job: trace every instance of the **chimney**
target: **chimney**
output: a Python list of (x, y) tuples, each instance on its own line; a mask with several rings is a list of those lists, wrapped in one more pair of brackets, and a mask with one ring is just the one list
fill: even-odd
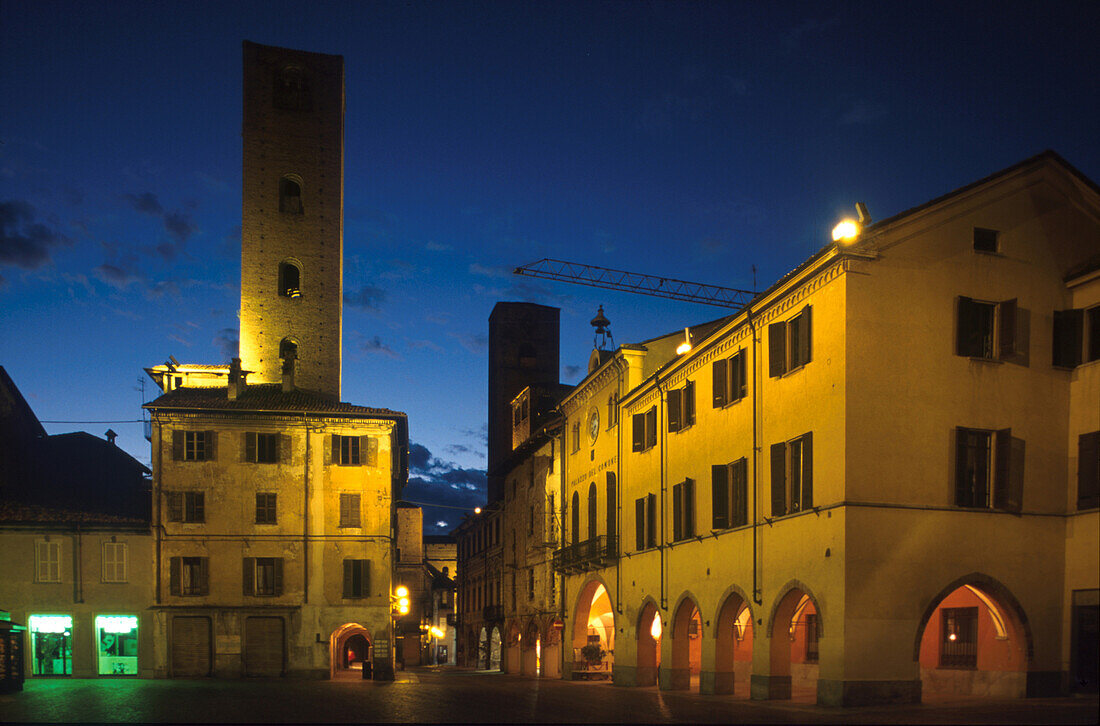
[(118, 434), (111, 429), (109, 429), (105, 432), (105, 436), (110, 444), (114, 445), (117, 435)]
[(228, 392), (228, 399), (232, 401), (237, 399), (240, 394), (243, 393), (246, 387), (246, 380), (247, 372), (242, 370), (241, 365), (241, 359), (235, 356), (231, 361), (229, 373)]

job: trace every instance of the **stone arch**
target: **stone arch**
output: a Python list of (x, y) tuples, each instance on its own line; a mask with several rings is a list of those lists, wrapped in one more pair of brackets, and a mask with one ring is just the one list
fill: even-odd
[[(771, 637), (775, 619), (778, 608), (787, 594), (794, 590), (798, 590), (807, 595), (815, 607), (821, 620), (824, 620), (823, 610), (819, 599), (808, 585), (797, 579), (792, 579), (779, 589), (778, 594), (774, 599), (772, 606), (769, 612), (769, 617), (766, 626), (767, 637)], [(823, 626), (819, 624), (819, 635), (823, 635), (824, 631)]]
[(588, 664), (581, 654), (581, 649), (589, 644), (599, 644), (602, 650), (608, 654), (604, 660), (607, 670), (611, 667), (615, 645), (615, 613), (611, 598), (611, 592), (603, 578), (596, 576), (590, 576), (579, 590), (574, 604), (571, 636), (572, 658), (574, 670), (585, 670)]
[[(369, 631), (359, 623), (349, 622), (338, 627), (329, 636), (330, 654), (330, 678), (334, 678), (340, 673), (346, 673), (354, 670), (357, 675), (362, 676), (362, 668), (370, 668), (373, 664), (373, 639)], [(356, 660), (349, 660), (346, 652), (349, 642), (355, 639), (362, 639), (366, 644), (365, 652), (355, 652)], [(351, 663), (360, 663), (360, 668), (353, 668)]]
[(502, 665), (501, 671), (516, 674), (521, 673), (521, 653), (523, 632), (518, 621), (512, 620), (506, 625)]
[(304, 213), (302, 200), (303, 184), (302, 178), (296, 174), (284, 174), (279, 181), (279, 209), (280, 213), (299, 215)]
[(810, 587), (800, 580), (792, 579), (777, 591), (770, 610), (766, 629), (769, 671), (762, 681), (765, 685), (762, 692), (753, 694), (756, 698), (783, 699), (816, 702), (819, 669), (817, 642), (824, 630), (821, 626), (823, 617), (818, 598)]
[(697, 690), (699, 686), (699, 678), (701, 669), (702, 651), (703, 620), (697, 597), (689, 591), (685, 591), (679, 598), (672, 612), (670, 627), (671, 655), (671, 667), (669, 671), (669, 687), (674, 690)]
[(972, 585), (992, 596), (1010, 611), (1019, 621), (1026, 643), (1026, 651), (1028, 664), (1032, 661), (1034, 656), (1034, 648), (1032, 632), (1025, 611), (1010, 590), (996, 579), (979, 572), (974, 572), (956, 579), (941, 590), (929, 600), (920, 618), (914, 640), (914, 660), (919, 660), (922, 635), (933, 614), (945, 598), (956, 590), (967, 585)]
[(543, 639), (541, 626), (536, 618), (531, 618), (524, 627), (520, 644), (520, 673), (526, 676), (535, 677), (540, 676), (540, 659)]
[[(664, 629), (658, 604), (651, 596), (645, 596), (639, 609), (635, 629), (637, 640), (636, 685), (641, 686), (651, 686), (656, 685), (661, 658), (661, 640)], [(655, 627), (654, 619), (661, 624)]]
[(734, 694), (738, 683), (748, 684), (751, 672), (755, 630), (755, 625), (751, 601), (740, 587), (730, 586), (718, 602), (712, 634), (715, 639), (715, 674), (714, 693), (719, 694)]
[[(736, 595), (744, 602), (750, 613), (750, 618), (754, 623), (755, 614), (753, 610), (753, 604), (752, 600), (744, 589), (737, 585), (729, 585), (717, 600), (715, 609), (716, 617), (724, 605), (729, 599), (731, 595)], [(718, 633), (717, 619), (711, 629), (711, 637), (717, 637)]]
[(280, 297), (297, 298), (301, 297), (303, 270), (303, 264), (295, 258), (289, 257), (279, 262), (278, 269), (278, 293)]

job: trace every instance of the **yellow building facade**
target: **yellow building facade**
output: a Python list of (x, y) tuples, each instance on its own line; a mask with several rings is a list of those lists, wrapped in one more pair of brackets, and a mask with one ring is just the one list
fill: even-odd
[(592, 669), (579, 650), (593, 642), (609, 653), (615, 683), (769, 698), (808, 698), (824, 704), (919, 701), (923, 692), (1013, 695), (1052, 693), (1067, 688), (1088, 643), (1075, 638), (1077, 616), (1097, 604), (1097, 439), (1100, 435), (1100, 271), (1100, 196), (1095, 185), (1050, 152), (867, 228), (853, 244), (830, 244), (712, 330), (690, 331), (691, 351), (676, 355), (683, 333), (620, 350), (590, 367), (590, 374), (564, 402), (563, 517), (566, 544), (556, 557), (565, 579), (565, 628), (575, 652), (565, 657), (565, 673)]

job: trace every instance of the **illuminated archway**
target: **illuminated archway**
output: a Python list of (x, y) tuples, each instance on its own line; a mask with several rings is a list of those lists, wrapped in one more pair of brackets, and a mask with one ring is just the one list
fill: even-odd
[(561, 677), (562, 639), (562, 632), (563, 622), (557, 618), (552, 618), (545, 629), (540, 649), (540, 677), (545, 678), (556, 679)]
[(789, 699), (801, 702), (815, 703), (817, 699), (818, 665), (818, 643), (823, 631), (819, 607), (815, 598), (803, 584), (795, 582), (787, 585), (775, 606), (769, 624), (769, 642), (770, 664), (768, 699)]
[(1031, 634), (1023, 611), (1015, 597), (998, 582), (986, 576), (974, 573), (952, 583), (930, 600), (921, 619), (915, 655), (920, 667), (922, 700), (957, 696), (1022, 697), (1026, 696), (1026, 678), (1032, 652)]
[[(575, 606), (572, 632), (573, 666), (574, 673), (586, 672), (591, 673), (611, 674), (614, 660), (615, 634), (614, 614), (607, 588), (599, 580), (590, 580), (580, 591)], [(587, 646), (598, 646), (601, 655), (598, 662), (586, 657), (581, 651)]]
[(524, 676), (539, 677), (541, 670), (542, 640), (538, 622), (533, 619), (527, 624), (520, 643), (521, 651), (520, 671)]
[(490, 649), (489, 634), (486, 628), (481, 627), (478, 643), (478, 649), (477, 668), (484, 670), (488, 670), (490, 666)]
[(715, 630), (716, 647), (715, 660), (715, 694), (724, 694), (749, 695), (753, 648), (754, 634), (752, 613), (748, 603), (740, 593), (732, 592), (724, 600), (717, 616)]
[(335, 630), (330, 636), (330, 678), (353, 675), (361, 678), (364, 667), (371, 671), (373, 667), (373, 642), (369, 632), (358, 623), (346, 623)]
[(500, 628), (494, 625), (489, 637), (488, 648), (488, 669), (493, 670), (500, 670), (502, 661), (502, 638)]
[(663, 625), (655, 602), (649, 598), (641, 610), (636, 629), (638, 641), (637, 650), (636, 681), (638, 686), (653, 686), (657, 684), (657, 676), (661, 658), (661, 640), (663, 633)]
[(699, 679), (701, 667), (701, 652), (703, 627), (702, 618), (698, 607), (692, 596), (684, 596), (676, 609), (672, 619), (671, 638), (671, 648), (670, 689), (675, 690), (699, 690)]
[(505, 642), (502, 672), (517, 674), (521, 673), (521, 651), (522, 635), (519, 624), (512, 620), (507, 629), (507, 634)]

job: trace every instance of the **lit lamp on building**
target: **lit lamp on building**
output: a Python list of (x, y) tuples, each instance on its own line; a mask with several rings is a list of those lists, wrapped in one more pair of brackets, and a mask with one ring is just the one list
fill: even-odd
[(675, 351), (677, 355), (682, 355), (690, 351), (692, 348), (691, 338), (689, 328), (685, 327), (684, 332), (684, 341), (677, 347)]
[(864, 228), (870, 224), (871, 220), (865, 204), (861, 202), (856, 204), (856, 208), (858, 216), (858, 220), (854, 220), (850, 218), (843, 219), (835, 226), (832, 232), (832, 237), (833, 241), (843, 245), (849, 245), (854, 243), (858, 239)]

